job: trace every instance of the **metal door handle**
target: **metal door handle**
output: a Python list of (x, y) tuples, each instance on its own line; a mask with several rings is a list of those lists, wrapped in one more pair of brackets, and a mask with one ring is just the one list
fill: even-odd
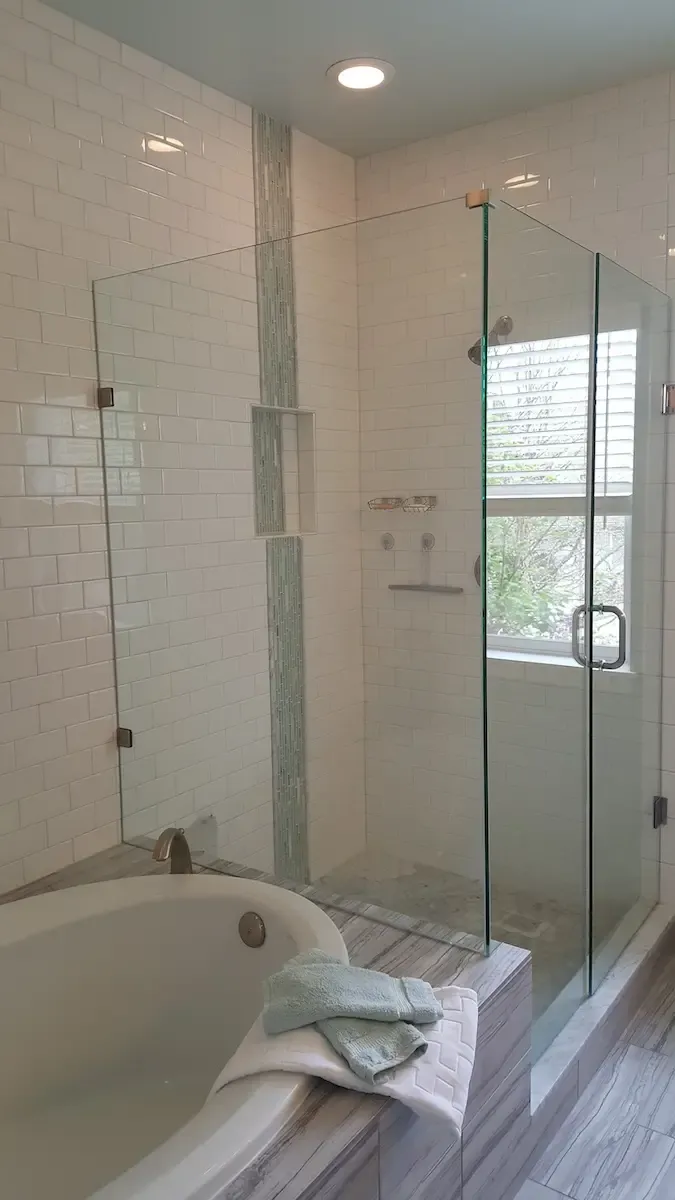
[(593, 606), (593, 611), (603, 613), (610, 613), (616, 616), (619, 622), (619, 638), (618, 655), (616, 659), (610, 662), (602, 660), (598, 665), (600, 669), (609, 670), (617, 670), (625, 664), (626, 660), (627, 638), (627, 622), (625, 613), (617, 606), (609, 604)]
[(581, 653), (579, 638), (579, 626), (582, 615), (586, 614), (587, 610), (586, 605), (582, 604), (574, 609), (572, 616), (572, 623), (571, 627), (572, 633), (572, 653), (575, 660), (580, 666), (585, 667), (589, 665), (585, 654)]
[[(572, 653), (575, 660), (580, 666), (603, 670), (617, 670), (625, 664), (626, 660), (627, 638), (627, 622), (625, 613), (615, 605), (598, 605), (588, 606), (581, 604), (574, 609), (572, 616)], [(603, 660), (590, 660), (580, 647), (579, 628), (582, 615), (588, 616), (594, 613), (610, 613), (616, 616), (619, 622), (619, 644), (617, 658), (610, 662)]]

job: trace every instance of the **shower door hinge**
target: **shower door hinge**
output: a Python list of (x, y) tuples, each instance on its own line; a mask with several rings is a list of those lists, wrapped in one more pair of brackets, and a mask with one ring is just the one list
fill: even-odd
[(99, 387), (97, 390), (97, 401), (99, 409), (109, 408), (114, 407), (114, 391), (112, 387), (105, 386), (107, 387)]
[(489, 203), (490, 195), (490, 190), (486, 188), (470, 191), (465, 194), (465, 206), (470, 209), (480, 207)]
[(666, 825), (668, 821), (668, 801), (667, 797), (661, 796), (655, 796), (653, 799), (653, 826), (655, 830)]
[(117, 746), (120, 748), (133, 748), (133, 733), (131, 729), (126, 727), (117, 727)]
[(664, 383), (662, 390), (662, 413), (665, 415), (673, 415), (675, 412), (675, 383)]

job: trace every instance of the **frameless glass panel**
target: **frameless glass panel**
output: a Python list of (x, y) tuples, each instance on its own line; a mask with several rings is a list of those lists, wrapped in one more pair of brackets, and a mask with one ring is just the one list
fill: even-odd
[(243, 865), (306, 883), (365, 849), (364, 725), (357, 349), (356, 230), (350, 226), (101, 281), (95, 287), (101, 382), (114, 386), (115, 406), (102, 414), (106, 457), (120, 727), (130, 730), (133, 744), (120, 749), (124, 838), (149, 845), (166, 825), (184, 826), (197, 863)]
[(505, 204), (490, 208), (484, 365), (485, 501), (486, 505), (485, 600), (487, 761), (491, 897), (491, 937), (526, 947), (533, 954), (535, 1052), (540, 1053), (586, 995), (587, 697), (590, 671), (573, 657), (575, 611), (587, 604), (589, 388), (593, 371), (594, 255)]
[(653, 798), (660, 794), (662, 600), (666, 442), (661, 405), (661, 388), (668, 375), (668, 297), (599, 255), (595, 470), (594, 565), (594, 605), (596, 609), (593, 632), (592, 714), (593, 736), (592, 802), (591, 943), (592, 987), (597, 987), (655, 903), (659, 894), (659, 830), (653, 827)]
[[(464, 198), (358, 223), (357, 233), (359, 365), (361, 460), (362, 611), (365, 675), (364, 741), (366, 826), (363, 850), (323, 874), (324, 884), (343, 895), (356, 895), (393, 911), (434, 922), (439, 929), (474, 934), (482, 944), (484, 925), (484, 862), (482, 792), (480, 592), (472, 571), (480, 540), (480, 368), (467, 357), (471, 346), (480, 348), (482, 289), (481, 210), (468, 211)], [(338, 455), (319, 453), (318, 468), (344, 471)], [(352, 385), (332, 374), (313, 379), (322, 388)], [(323, 555), (342, 555), (338, 539), (322, 538)], [(342, 504), (348, 504), (352, 478), (342, 474)], [(357, 580), (345, 573), (343, 586), (353, 589)], [(334, 518), (325, 514), (326, 532)]]
[(114, 407), (103, 411), (119, 724), (130, 731), (134, 745), (120, 749), (123, 838), (148, 845), (166, 826), (184, 826), (197, 863), (223, 859), (272, 870), (274, 861), (265, 540), (254, 537), (254, 480), (251, 457), (251, 407), (260, 397), (255, 256), (249, 249), (96, 282), (95, 292), (100, 381), (114, 388)]
[(480, 595), (472, 570), (480, 535), (480, 371), (466, 353), (480, 338), (482, 297), (480, 212), (468, 212), (462, 200), (96, 282), (96, 313), (101, 384), (115, 387), (115, 407), (103, 410), (120, 726), (131, 731), (133, 745), (120, 748), (124, 838), (148, 846), (167, 825), (184, 826), (197, 863), (258, 869), (434, 922), (444, 941), (475, 934), (480, 949), (484, 930)]

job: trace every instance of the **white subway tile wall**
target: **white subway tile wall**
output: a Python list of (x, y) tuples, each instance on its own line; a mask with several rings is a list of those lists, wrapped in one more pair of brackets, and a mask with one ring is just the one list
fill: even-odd
[[(374, 155), (357, 162), (357, 211), (360, 219), (453, 198), (482, 186), (494, 188), (505, 200), (591, 249), (601, 251), (641, 277), (675, 296), (675, 77), (665, 74)], [(559, 668), (556, 680), (547, 678), (543, 696), (534, 667), (492, 663), (495, 796), (501, 796), (503, 810), (494, 813), (504, 863), (512, 861), (516, 878), (527, 865), (522, 854), (522, 829), (539, 833), (542, 844), (567, 846), (569, 867), (546, 877), (562, 900), (581, 894), (582, 822), (573, 757), (549, 794), (531, 794), (533, 756), (539, 747), (549, 755), (556, 744), (558, 769), (565, 757), (561, 743), (580, 739), (581, 729)], [(432, 329), (435, 302), (432, 263), (423, 277), (417, 261), (399, 269), (400, 309), (391, 313), (390, 352), (401, 358), (418, 340), (442, 337), (441, 325)], [(664, 789), (667, 795), (675, 778), (675, 658), (666, 639), (664, 703)], [(635, 724), (635, 699), (621, 695), (599, 698), (604, 708), (600, 723), (606, 748), (629, 744), (628, 708)], [(675, 493), (668, 485), (665, 629), (675, 629)], [(457, 440), (461, 447), (465, 429), (475, 429), (477, 399), (460, 385), (456, 394)], [(675, 842), (666, 829), (662, 849), (662, 897), (675, 903)], [(446, 807), (440, 812), (448, 841), (463, 814), (462, 804), (449, 802), (457, 788), (443, 780)], [(401, 856), (409, 840), (409, 823), (396, 819), (386, 824), (386, 845)], [(407, 431), (391, 444), (408, 462), (417, 445), (421, 454), (428, 435), (418, 424), (417, 436)], [(367, 374), (362, 397), (365, 462), (386, 443), (369, 432)], [(399, 811), (391, 798), (400, 784), (401, 767), (410, 773), (413, 759), (398, 747), (398, 768), (389, 773), (390, 815)], [(368, 555), (375, 552), (379, 565), (391, 560), (377, 550), (372, 536), (364, 542), (364, 596), (369, 597)], [(381, 287), (393, 288), (393, 271), (385, 260), (364, 269), (376, 272)], [(379, 627), (387, 611), (369, 615), (366, 607), (366, 621), (376, 620), (376, 637), (394, 646), (395, 633)], [(465, 349), (481, 327), (477, 312), (471, 329), (454, 322)], [(372, 793), (369, 774), (367, 793), (368, 829), (382, 799)], [(420, 300), (416, 324), (408, 311), (413, 295), (426, 291), (429, 298)], [(527, 277), (523, 293), (508, 302), (523, 304), (532, 296), (533, 279)], [(535, 891), (542, 881), (529, 854), (532, 877), (526, 880)], [(550, 295), (550, 283), (541, 271), (540, 304)], [(407, 713), (405, 737), (414, 739), (414, 721)], [(452, 671), (455, 689), (467, 686), (460, 671)], [(647, 769), (653, 768), (653, 738), (645, 752)], [(461, 874), (472, 874), (471, 862), (460, 857)], [(367, 680), (373, 672), (366, 630)], [(387, 478), (394, 491), (404, 474)], [(461, 556), (467, 552), (461, 539), (454, 543)], [(649, 698), (645, 696), (643, 714), (649, 720)], [(648, 846), (642, 869), (650, 872)], [(361, 283), (370, 279), (359, 262)], [(537, 708), (541, 717), (536, 724), (531, 717)], [(558, 296), (556, 320), (562, 319)], [(382, 348), (380, 365), (388, 361)]]
[(365, 849), (364, 708), (359, 462), (359, 393), (357, 311), (357, 236), (354, 226), (330, 229), (355, 219), (354, 161), (294, 132), (293, 145), (294, 216), (297, 238), (294, 249), (297, 325), (299, 406), (315, 410), (317, 532), (304, 539), (304, 595), (310, 875), (316, 879)]
[[(369, 847), (405, 859), (457, 872), (477, 880), (482, 872), (482, 802), (480, 594), (471, 570), (480, 548), (480, 371), (467, 359), (466, 350), (479, 333), (482, 282), (481, 213), (467, 211), (462, 200), (365, 222), (358, 232), (364, 631), (366, 698), (366, 804)], [(431, 512), (369, 511), (367, 501), (380, 497), (408, 497), (419, 494), (436, 496), (437, 508)], [(460, 595), (428, 595), (389, 591), (389, 584), (429, 583), (463, 588)], [(423, 551), (421, 542), (425, 532), (436, 538), (432, 551)], [(392, 550), (381, 548), (385, 531), (395, 538)]]
[[(112, 652), (106, 575), (99, 420), (94, 404), (96, 370), (91, 283), (103, 277), (250, 244), (254, 240), (251, 117), (248, 107), (34, 0), (0, 0), (0, 431), (0, 554), (2, 565), (0, 604), (0, 704), (2, 711), (0, 838), (0, 890), (6, 890), (119, 840), (119, 800), (114, 733)], [(147, 494), (145, 521), (121, 521), (115, 548), (121, 611), (141, 664), (166, 652), (157, 633), (140, 625), (152, 608), (165, 609), (172, 653), (177, 657), (216, 620), (201, 580), (226, 566), (210, 562), (216, 540), (243, 550), (250, 497), (250, 449), (246, 407), (257, 394), (251, 326), (241, 315), (246, 296), (230, 296), (220, 282), (197, 289), (174, 282), (169, 305), (148, 277), (146, 294), (119, 297), (104, 334), (102, 369), (121, 395), (116, 445), (122, 460), (110, 465), (110, 487), (129, 500), (132, 517), (141, 479)], [(304, 137), (296, 138), (297, 216), (304, 229), (354, 218), (354, 162)], [(257, 656), (256, 686), (262, 687), (264, 582), (242, 578), (247, 611), (218, 617), (239, 627), (218, 637), (232, 640), (230, 663)], [(230, 837), (240, 837), (239, 855), (262, 864), (259, 832), (262, 803), (251, 818), (231, 814)], [(124, 684), (144, 712), (171, 703), (151, 690), (166, 685), (164, 670), (148, 692), (148, 677), (142, 672)], [(183, 773), (174, 790), (151, 801), (161, 822), (182, 807), (175, 797), (207, 784)], [(215, 414), (212, 388), (236, 375), (235, 398)], [(346, 419), (356, 440), (356, 400), (351, 394), (334, 420), (338, 441)], [(250, 722), (262, 721), (263, 692), (241, 700)], [(262, 748), (247, 735), (233, 752), (248, 759)], [(183, 142), (176, 153), (153, 148), (151, 135)], [(260, 572), (260, 563), (239, 563), (238, 572)], [(177, 541), (165, 543), (165, 528), (181, 531)], [(215, 489), (230, 507), (222, 518)]]
[[(254, 230), (249, 108), (33, 0), (0, 0), (0, 558), (0, 680), (2, 803), (0, 807), (0, 891), (10, 888), (118, 840), (119, 815), (98, 413), (92, 408), (96, 371), (90, 285), (94, 279), (250, 244)], [(474, 374), (465, 354), (481, 325), (469, 271), (452, 306), (438, 300), (437, 244), (421, 245), (423, 222), (384, 238), (343, 230), (297, 247), (300, 404), (316, 412), (318, 532), (305, 541), (311, 868), (316, 877), (363, 848), (367, 821), (370, 838), (475, 873), (480, 864), (476, 592), (471, 592), (477, 514), (471, 479), (478, 455)], [(117, 413), (119, 461), (109, 464), (111, 486), (137, 516), (115, 530), (120, 608), (139, 673), (123, 683), (144, 715), (170, 712), (175, 680), (200, 664), (184, 664), (185, 646), (209, 643), (205, 627), (217, 617), (205, 575), (229, 565), (210, 561), (219, 541), (240, 572), (261, 572), (249, 534), (251, 487), (248, 406), (255, 397), (251, 324), (241, 317), (246, 296), (230, 296), (219, 284), (170, 281), (170, 304), (147, 281), (146, 294), (117, 296), (102, 348), (103, 373), (130, 402)], [(657, 286), (675, 288), (675, 89), (664, 75), (366, 158), (354, 161), (296, 132), (293, 139), (295, 233), (343, 224), (364, 217), (457, 196), (476, 186), (490, 185), (549, 225), (609, 255)], [(254, 696), (231, 701), (257, 726), (253, 741), (233, 748), (265, 762), (262, 604), (234, 606), (237, 628), (217, 634), (224, 664), (250, 657)], [(359, 508), (395, 485), (405, 492), (448, 489), (453, 496), (452, 531), (437, 513), (401, 524), (394, 553), (379, 550), (386, 519), (365, 512), (361, 563)], [(166, 796), (145, 763), (134, 786), (139, 826), (197, 813), (196, 792), (212, 783), (179, 762)], [(269, 807), (262, 793), (251, 813), (223, 812), (234, 856), (269, 866)], [(467, 590), (451, 613), (436, 600), (391, 598), (386, 582), (411, 578), (432, 564)], [(666, 639), (665, 791), (674, 778), (675, 657)], [(675, 631), (675, 532), (668, 539), (665, 627)], [(675, 900), (675, 855), (665, 834), (663, 897)], [(366, 642), (368, 805), (364, 803), (363, 631)], [(437, 535), (437, 556), (425, 560), (417, 546), (422, 526)], [(448, 774), (462, 781), (452, 822), (446, 805)], [(152, 147), (151, 135), (184, 143), (175, 154)], [(152, 606), (170, 643), (146, 624)], [(359, 387), (361, 391), (361, 495), (358, 488)], [(201, 734), (205, 714), (193, 708), (187, 718)], [(432, 812), (443, 816), (444, 842), (438, 843)], [(675, 531), (675, 493), (668, 496), (669, 528)], [(142, 521), (135, 509), (141, 483), (146, 496)], [(149, 739), (155, 771), (164, 752)]]
[(483, 186), (499, 190), (507, 201), (591, 249), (616, 257), (626, 268), (665, 290), (669, 247), (672, 243), (675, 223), (672, 177), (675, 170), (671, 129), (675, 120), (671, 75), (663, 74), (512, 116), (361, 159), (357, 164), (358, 216), (363, 217), (456, 197)]
[[(242, 250), (97, 283), (98, 342), (113, 353), (112, 373), (127, 380), (144, 370), (143, 384), (115, 384), (116, 409), (105, 416), (121, 721), (134, 729), (134, 748), (123, 752), (122, 787), (126, 834), (154, 835), (169, 822), (187, 825), (194, 848), (265, 870), (274, 869), (265, 539), (254, 537), (251, 405), (260, 401), (254, 253)], [(317, 533), (306, 536), (304, 558), (309, 809), (312, 875), (317, 875), (363, 849), (365, 836), (356, 344), (356, 259), (354, 229), (304, 235), (294, 244), (300, 403), (316, 412)], [(339, 188), (352, 161), (336, 155), (333, 170)], [(299, 196), (303, 195), (304, 175), (296, 173)]]
[(126, 835), (155, 835), (169, 823), (188, 827), (194, 851), (225, 857), (266, 870), (273, 869), (269, 683), (264, 539), (254, 539), (250, 406), (260, 400), (254, 251), (244, 249), (96, 283), (99, 341), (110, 360), (111, 381), (143, 377), (141, 384), (115, 382), (115, 408), (104, 415), (120, 713), (120, 722), (134, 730), (134, 747), (123, 752), (121, 785)]

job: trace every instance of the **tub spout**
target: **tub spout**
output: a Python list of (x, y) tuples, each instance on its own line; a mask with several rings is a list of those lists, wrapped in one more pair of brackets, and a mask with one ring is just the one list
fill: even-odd
[(170, 858), (170, 873), (189, 874), (193, 872), (192, 858), (188, 843), (183, 828), (170, 827), (164, 830), (160, 835), (155, 845), (152, 856), (155, 861), (163, 862)]

